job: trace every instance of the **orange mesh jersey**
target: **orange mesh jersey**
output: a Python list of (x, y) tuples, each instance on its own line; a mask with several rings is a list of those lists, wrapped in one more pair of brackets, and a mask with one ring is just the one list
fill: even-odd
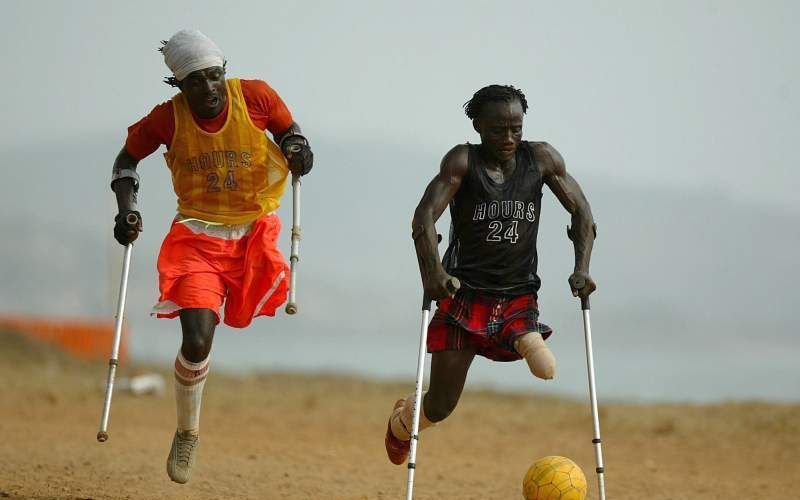
[(252, 222), (262, 214), (276, 210), (285, 188), (288, 171), (287, 163), (278, 146), (266, 137), (263, 131), (256, 127), (248, 114), (239, 79), (228, 79), (226, 83), (228, 92), (229, 106), (227, 120), (219, 131), (212, 133), (202, 130), (194, 121), (185, 97), (181, 92), (172, 99), (175, 123), (175, 130), (169, 150), (164, 156), (172, 174), (173, 186), (178, 199), (178, 212), (186, 216), (219, 223), (240, 224)]

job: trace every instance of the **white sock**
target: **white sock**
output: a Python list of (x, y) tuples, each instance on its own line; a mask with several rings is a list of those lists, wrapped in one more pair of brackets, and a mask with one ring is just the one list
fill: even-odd
[(202, 394), (208, 371), (209, 357), (198, 363), (193, 363), (185, 359), (179, 350), (174, 366), (175, 382), (175, 391), (177, 414), (177, 425), (178, 431), (190, 431), (196, 434), (199, 432), (199, 422)]

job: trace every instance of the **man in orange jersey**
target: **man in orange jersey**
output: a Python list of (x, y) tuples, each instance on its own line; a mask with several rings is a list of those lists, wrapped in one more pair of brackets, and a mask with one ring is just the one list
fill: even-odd
[[(262, 80), (225, 79), (225, 59), (216, 44), (198, 30), (180, 30), (160, 49), (172, 74), (165, 82), (181, 90), (171, 100), (156, 106), (147, 116), (128, 128), (128, 137), (114, 164), (111, 186), (116, 195), (119, 212), (115, 219), (114, 238), (124, 246), (136, 239), (143, 226), (135, 205), (139, 179), (136, 169), (138, 162), (165, 144), (167, 150), (165, 157), (177, 198), (177, 214), (161, 248), (158, 260), (160, 297), (152, 312), (159, 317), (181, 319), (182, 343), (174, 364), (177, 428), (167, 462), (167, 473), (174, 482), (187, 483), (197, 453), (201, 400), (215, 328), (221, 319), (220, 308), (224, 301), (224, 322), (232, 327), (245, 328), (255, 316), (270, 315), (286, 300), (288, 265), (276, 246), (281, 224), (276, 214), (289, 171), (298, 176), (310, 172), (314, 159), (308, 143), (280, 96)], [(140, 221), (131, 226), (127, 221), (132, 212)], [(264, 132), (269, 130), (275, 141), (268, 140)]]

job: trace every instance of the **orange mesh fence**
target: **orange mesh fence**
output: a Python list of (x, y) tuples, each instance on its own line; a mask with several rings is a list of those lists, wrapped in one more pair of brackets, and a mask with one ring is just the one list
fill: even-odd
[[(88, 360), (109, 359), (111, 354), (114, 332), (114, 323), (110, 321), (100, 321), (36, 317), (32, 316), (10, 315), (0, 315), (0, 330), (14, 331), (51, 344), (80, 359)], [(127, 329), (123, 322), (123, 326), (118, 359), (122, 362), (127, 359), (127, 351), (126, 347)]]

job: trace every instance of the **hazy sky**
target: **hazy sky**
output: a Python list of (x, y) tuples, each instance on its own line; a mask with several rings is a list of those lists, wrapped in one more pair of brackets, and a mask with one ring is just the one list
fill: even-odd
[[(393, 376), (413, 376), (419, 304), (416, 263), (408, 237), (411, 213), (444, 152), (455, 144), (478, 139), (460, 107), (477, 89), (489, 83), (511, 83), (525, 91), (531, 107), (525, 121), (525, 138), (548, 141), (560, 150), (591, 201), (601, 230), (591, 270), (601, 287), (595, 302), (597, 367), (614, 365), (598, 383), (618, 397), (719, 398), (738, 396), (800, 399), (800, 372), (789, 355), (799, 347), (791, 311), (798, 305), (797, 268), (792, 256), (800, 242), (795, 146), (800, 143), (799, 5), (795, 2), (463, 2), (8, 2), (0, 19), (0, 55), (12, 73), (1, 81), (4, 119), (0, 121), (0, 227), (8, 237), (3, 244), (1, 309), (105, 316), (112, 309), (119, 247), (111, 242), (110, 230), (115, 208), (107, 185), (111, 164), (125, 137), (125, 128), (175, 92), (159, 81), (169, 73), (156, 47), (179, 28), (198, 28), (217, 41), (228, 59), (229, 76), (264, 79), (278, 90), (311, 140), (318, 162), (303, 187), (304, 199), (300, 316), (260, 321), (249, 337), (217, 336), (217, 363), (236, 358), (244, 365), (324, 367)], [(134, 351), (147, 360), (173, 357), (179, 325), (146, 317), (156, 295), (154, 259), (175, 207), (168, 174), (159, 153), (141, 163), (144, 234), (135, 252), (129, 317), (138, 336)], [(567, 218), (548, 193), (541, 232), (544, 319), (566, 334), (555, 340), (562, 371), (552, 390), (575, 395), (585, 390), (579, 317), (565, 284), (571, 265), (571, 249), (562, 232)], [(478, 364), (475, 379), (518, 388), (527, 382), (524, 367)], [(757, 346), (742, 347), (757, 334)]]
[(458, 107), (479, 87), (491, 82), (513, 83), (525, 91), (532, 106), (526, 130), (553, 143), (576, 168), (640, 183), (692, 184), (738, 196), (800, 207), (792, 151), (800, 138), (798, 83), (800, 68), (795, 55), (800, 39), (795, 24), (800, 12), (797, 2), (529, 2), (235, 2), (61, 2), (5, 1), (0, 38), (3, 59), (14, 74), (3, 81), (5, 119), (0, 126), (0, 148), (35, 143), (44, 139), (79, 139), (105, 132), (124, 139), (124, 128), (172, 93), (159, 79), (168, 73), (155, 47), (181, 27), (198, 27), (218, 42), (229, 60), (230, 74), (264, 78), (276, 87), (311, 135), (373, 140), (378, 137), (439, 153), (471, 133)]

